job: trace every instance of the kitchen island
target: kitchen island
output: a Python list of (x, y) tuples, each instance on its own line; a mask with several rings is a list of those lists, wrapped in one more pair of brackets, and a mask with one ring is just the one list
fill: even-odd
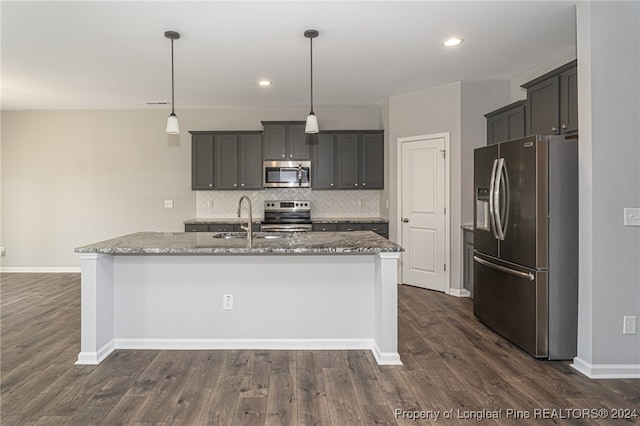
[(162, 233), (144, 232), (127, 235), (75, 249), (81, 260), (81, 349), (76, 364), (98, 364), (115, 349), (150, 349), (163, 350), (274, 349), (303, 350), (370, 349), (379, 364), (401, 364), (397, 349), (397, 262), (403, 248), (370, 231), (270, 234), (254, 233), (252, 246), (248, 248), (246, 239), (232, 233)]

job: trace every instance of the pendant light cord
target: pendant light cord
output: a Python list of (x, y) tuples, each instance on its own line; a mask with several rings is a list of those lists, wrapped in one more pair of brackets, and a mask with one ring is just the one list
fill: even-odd
[(173, 43), (174, 41), (172, 37), (171, 42), (171, 78), (172, 98), (171, 104), (172, 106), (172, 110), (171, 114), (174, 115), (174, 63), (174, 56)]
[(311, 79), (310, 85), (311, 91), (310, 95), (311, 101), (311, 112), (309, 113), (313, 114), (314, 113), (313, 108), (313, 38), (310, 38), (310, 70), (311, 68), (310, 77), (310, 81)]

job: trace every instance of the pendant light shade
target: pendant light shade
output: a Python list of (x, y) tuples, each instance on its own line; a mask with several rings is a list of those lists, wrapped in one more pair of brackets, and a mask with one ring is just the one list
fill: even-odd
[(307, 116), (305, 128), (305, 133), (307, 133), (314, 134), (319, 133), (319, 129), (318, 122), (316, 115), (312, 112)]
[(175, 114), (174, 109), (175, 102), (174, 101), (174, 64), (173, 45), (173, 41), (180, 38), (180, 33), (173, 31), (166, 31), (164, 34), (166, 38), (171, 39), (171, 106), (172, 108), (171, 113), (167, 120), (166, 132), (169, 134), (180, 134), (180, 131), (178, 118)]
[(315, 134), (319, 132), (318, 120), (313, 110), (313, 39), (317, 37), (320, 33), (316, 30), (306, 30), (303, 35), (310, 40), (310, 89), (311, 109), (306, 121), (305, 131), (306, 133)]
[(171, 134), (180, 134), (180, 130), (178, 117), (173, 113), (171, 113), (167, 120), (166, 133)]

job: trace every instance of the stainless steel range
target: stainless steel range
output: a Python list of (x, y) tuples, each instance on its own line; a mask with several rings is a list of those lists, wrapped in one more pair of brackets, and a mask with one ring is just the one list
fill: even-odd
[(284, 232), (304, 232), (312, 230), (312, 226), (310, 212), (310, 201), (306, 200), (280, 201), (268, 200), (264, 202), (264, 219), (261, 224), (261, 230), (267, 232), (271, 231)]

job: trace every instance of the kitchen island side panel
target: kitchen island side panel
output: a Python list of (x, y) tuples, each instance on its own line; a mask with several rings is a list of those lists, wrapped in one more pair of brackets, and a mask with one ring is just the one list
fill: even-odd
[[(276, 339), (371, 339), (373, 335), (374, 256), (114, 256), (115, 294), (114, 300), (115, 336), (118, 342), (134, 341), (150, 343), (159, 339), (265, 340)], [(225, 294), (233, 295), (233, 310), (223, 310), (223, 298)]]

